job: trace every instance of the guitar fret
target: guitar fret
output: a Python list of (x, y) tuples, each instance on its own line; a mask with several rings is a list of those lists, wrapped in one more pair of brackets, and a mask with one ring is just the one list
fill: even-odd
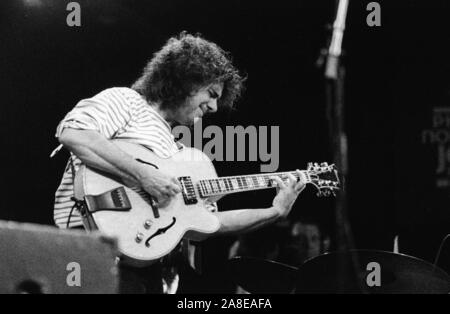
[(208, 183), (210, 182), (208, 181), (206, 182), (205, 183), (206, 187), (208, 192), (208, 194), (212, 194), (212, 189), (210, 185)]
[(243, 182), (244, 186), (244, 188), (248, 188), (247, 179), (246, 177), (242, 177)]
[(241, 188), (244, 189), (245, 189), (246, 185), (245, 187), (245, 182), (243, 177), (239, 177), (239, 179), (241, 183)]
[(229, 179), (228, 178), (224, 178), (224, 180), (223, 180), (226, 187), (226, 190), (228, 191), (232, 190), (230, 188), (230, 186), (228, 182)]
[(246, 188), (251, 188), (251, 182), (249, 177), (244, 177), (244, 180)]
[(251, 187), (251, 183), (248, 177), (244, 177), (244, 181), (247, 188), (250, 187)]
[(236, 189), (235, 186), (234, 182), (232, 178), (228, 178), (228, 180), (227, 180), (231, 188), (231, 190), (235, 191), (234, 190)]
[(242, 183), (240, 177), (237, 177), (236, 179), (237, 183), (238, 181), (239, 189), (242, 189)]
[(223, 179), (219, 179), (219, 183), (222, 190), (222, 191), (226, 192), (224, 191), (228, 191), (228, 190), (226, 186), (225, 181)]
[(206, 195), (206, 191), (204, 190), (203, 181), (204, 180), (200, 180), (198, 184), (200, 190), (203, 195)]
[(214, 188), (211, 181), (212, 180), (208, 180), (208, 182), (207, 186), (210, 192), (209, 192), (210, 194), (214, 194)]
[(264, 178), (265, 182), (265, 186), (270, 187), (272, 186), (272, 180), (268, 177), (270, 176), (265, 175)]
[(254, 187), (259, 187), (257, 179), (255, 176), (252, 176), (253, 184)]
[(206, 194), (206, 195), (210, 193), (208, 189), (205, 181), (203, 179), (202, 181), (203, 189), (205, 190)]
[(209, 195), (213, 194), (212, 193), (212, 190), (210, 185), (208, 183), (210, 182), (206, 181), (205, 182), (206, 192), (207, 190)]
[(214, 181), (216, 185), (217, 191), (217, 192), (221, 193), (219, 192), (222, 192), (221, 187), (219, 183), (219, 181), (220, 180), (216, 179)]
[(246, 178), (245, 177), (241, 177), (241, 179), (243, 183), (244, 189), (248, 188)]
[(261, 176), (257, 176), (257, 180), (260, 187), (265, 187), (266, 185), (266, 183), (263, 177)]
[(201, 195), (205, 195), (205, 191), (203, 190), (202, 181), (200, 180), (197, 185), (198, 188)]

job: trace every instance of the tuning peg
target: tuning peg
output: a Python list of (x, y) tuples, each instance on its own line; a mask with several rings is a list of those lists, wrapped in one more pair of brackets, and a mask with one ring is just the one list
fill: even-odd
[(313, 163), (312, 162), (308, 162), (307, 165), (307, 167), (308, 169), (313, 167)]
[(323, 162), (319, 165), (322, 167), (327, 167), (328, 165), (328, 163), (327, 162)]

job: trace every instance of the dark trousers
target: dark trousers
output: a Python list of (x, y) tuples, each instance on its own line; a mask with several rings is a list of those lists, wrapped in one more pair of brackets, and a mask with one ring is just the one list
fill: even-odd
[[(149, 266), (143, 267), (135, 267), (119, 263), (119, 294), (162, 294), (163, 290), (162, 277), (166, 278), (171, 277), (167, 273), (170, 268), (173, 276), (176, 272), (179, 276), (179, 283), (177, 293), (181, 294), (204, 293), (211, 293), (209, 288), (210, 284), (205, 278), (192, 269), (184, 259), (179, 255), (172, 255), (172, 260), (168, 263), (172, 266), (169, 267), (166, 258), (165, 266), (159, 261)], [(73, 229), (84, 229), (82, 226)]]
[[(163, 268), (161, 263), (157, 262), (152, 265), (140, 268), (126, 265), (122, 263), (119, 263), (119, 294), (163, 294), (162, 276)], [(83, 226), (72, 228), (73, 229), (80, 229), (85, 230)]]
[(146, 267), (140, 268), (119, 264), (119, 294), (163, 294), (162, 277), (162, 265), (158, 262)]

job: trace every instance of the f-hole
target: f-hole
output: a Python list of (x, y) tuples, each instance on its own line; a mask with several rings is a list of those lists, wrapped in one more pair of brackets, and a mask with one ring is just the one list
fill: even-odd
[[(147, 192), (147, 194), (150, 199), (150, 204), (155, 218), (159, 218), (160, 216), (159, 212), (153, 197), (149, 194)], [(155, 169), (159, 169), (155, 164), (145, 161), (141, 159), (137, 158), (136, 160), (141, 163), (154, 167)]]

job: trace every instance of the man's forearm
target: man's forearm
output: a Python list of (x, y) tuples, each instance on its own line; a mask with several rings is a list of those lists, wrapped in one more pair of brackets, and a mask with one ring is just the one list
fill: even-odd
[(247, 209), (233, 210), (221, 212), (217, 212), (216, 215), (219, 219), (221, 225), (219, 230), (215, 235), (232, 234), (230, 233), (236, 234), (250, 232), (270, 224), (274, 222), (280, 218), (280, 211), (273, 207), (268, 208), (252, 209)]
[(62, 144), (71, 151), (84, 163), (90, 166), (107, 172), (117, 176), (137, 183), (139, 179), (139, 170), (140, 164), (128, 154), (124, 152), (98, 132), (90, 130), (80, 130), (65, 128), (59, 139)]

